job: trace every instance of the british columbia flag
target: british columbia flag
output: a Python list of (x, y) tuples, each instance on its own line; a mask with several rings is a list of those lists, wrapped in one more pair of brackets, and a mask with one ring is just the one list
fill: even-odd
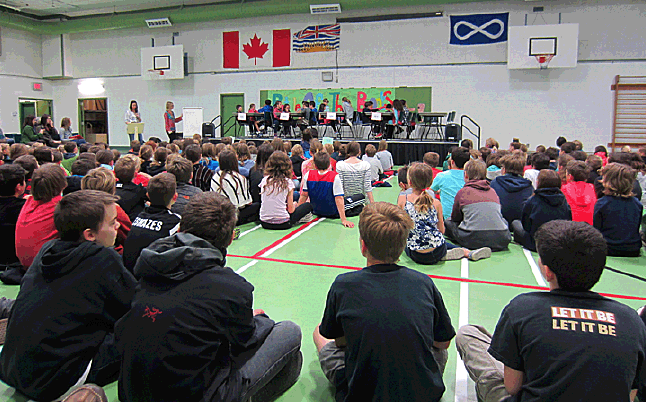
[(306, 53), (328, 51), (332, 51), (339, 48), (340, 36), (340, 24), (334, 24), (328, 25), (309, 26), (293, 35), (293, 51), (300, 53)]

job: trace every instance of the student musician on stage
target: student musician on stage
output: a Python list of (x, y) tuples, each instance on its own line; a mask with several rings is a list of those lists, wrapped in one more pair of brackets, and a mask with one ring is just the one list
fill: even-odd
[(280, 121), (282, 128), (283, 131), (286, 136), (292, 132), (292, 127), (294, 127), (295, 123), (295, 122), (291, 120), (291, 108), (289, 104), (285, 104), (283, 108), (283, 109), (282, 113), (286, 113), (290, 114), (288, 120), (282, 120)]
[(283, 105), (281, 101), (276, 101), (273, 108), (274, 128), (274, 132), (278, 132), (280, 123), (280, 115), (283, 111)]
[[(271, 105), (271, 100), (268, 99), (264, 101), (265, 105), (266, 106), (264, 106), (256, 112), (263, 114), (266, 113), (273, 113), (273, 109)], [(266, 121), (263, 116), (263, 119), (258, 122), (259, 124), (263, 124), (265, 131), (267, 127), (272, 125), (272, 121)]]
[[(249, 126), (250, 132), (255, 133), (259, 132), (260, 131), (259, 124), (255, 117), (250, 116), (247, 120), (249, 121)], [(248, 113), (258, 113), (260, 112), (256, 110), (256, 106), (253, 102), (249, 107)]]

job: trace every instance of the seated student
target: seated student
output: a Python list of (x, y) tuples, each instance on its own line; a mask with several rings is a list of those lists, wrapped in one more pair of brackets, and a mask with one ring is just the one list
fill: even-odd
[(452, 208), (451, 219), (445, 223), (447, 236), (455, 240), (459, 245), (471, 249), (479, 249), (483, 247), (488, 247), (493, 251), (499, 251), (507, 249), (511, 239), (511, 235), (508, 226), (502, 215), (499, 197), (486, 180), (486, 164), (479, 160), (470, 160), (464, 167), (465, 186), (458, 191)]
[(560, 152), (558, 148), (552, 147), (548, 147), (545, 152), (550, 158), (550, 166), (549, 168), (553, 170), (558, 170), (558, 160)]
[(530, 169), (525, 170), (523, 177), (531, 181), (533, 188), (536, 189), (537, 187), (537, 178), (540, 170), (545, 169), (549, 169), (550, 157), (545, 153), (536, 153), (531, 156), (531, 160), (532, 164)]
[(470, 159), (469, 151), (467, 148), (459, 147), (452, 152), (450, 162), (450, 169), (438, 174), (433, 181), (431, 188), (436, 194), (440, 194), (443, 216), (445, 221), (450, 219), (455, 197), (457, 193), (464, 185), (464, 174), (463, 170), (465, 165)]
[(148, 169), (152, 162), (154, 156), (154, 152), (153, 148), (149, 145), (144, 145), (140, 147), (139, 156), (141, 160), (140, 167), (140, 171), (144, 173), (148, 174)]
[(566, 167), (566, 184), (562, 186), (562, 190), (572, 211), (572, 220), (579, 222), (586, 222), (592, 225), (593, 221), (594, 207), (597, 199), (593, 185), (586, 182), (589, 175), (589, 171), (585, 162), (579, 161), (570, 161)]
[(603, 165), (602, 159), (596, 155), (591, 155), (587, 157), (586, 162), (589, 172), (588, 178), (586, 180), (587, 183), (594, 184), (597, 178), (601, 176), (600, 172)]
[(135, 184), (132, 181), (135, 176), (137, 162), (132, 158), (124, 158), (118, 161), (114, 168), (114, 173), (119, 182), (116, 185), (116, 195), (120, 198), (117, 202), (120, 207), (124, 210), (132, 222), (143, 210), (147, 201), (146, 192), (146, 188), (141, 185)]
[(399, 196), (403, 195), (412, 194), (412, 189), (408, 183), (408, 172), (409, 166), (405, 165), (397, 171), (398, 183), (400, 190)]
[(366, 203), (366, 198), (370, 203), (374, 202), (370, 177), (370, 164), (359, 159), (361, 151), (360, 145), (356, 141), (352, 141), (346, 146), (347, 158), (337, 164), (337, 172), (340, 176), (343, 188), (346, 217), (358, 216)]
[(100, 167), (103, 167), (109, 170), (113, 170), (114, 168), (114, 156), (112, 152), (108, 150), (102, 150), (96, 153), (96, 160), (100, 165)]
[(414, 229), (409, 233), (405, 253), (417, 264), (432, 265), (442, 260), (455, 260), (465, 257), (474, 260), (490, 257), (492, 249), (482, 248), (472, 251), (456, 246), (444, 240), (445, 223), (443, 219), (441, 203), (425, 190), (432, 184), (432, 168), (422, 163), (412, 163), (407, 172), (409, 185), (412, 191), (408, 194), (399, 194), (397, 205), (405, 210), (414, 222)]
[(305, 160), (302, 147), (298, 144), (292, 146), (290, 159), (293, 167), (294, 174), (298, 180), (301, 180), (303, 175), (302, 170), (302, 165)]
[(509, 154), (509, 152), (505, 150), (501, 150), (490, 154), (487, 158), (486, 162), (487, 166), (487, 181), (491, 182), (497, 177), (502, 175), (502, 165), (500, 161), (504, 156)]
[(63, 153), (63, 159), (62, 166), (69, 171), (71, 171), (71, 166), (78, 158), (79, 155), (77, 143), (69, 141), (64, 144), (64, 149), (65, 153)]
[(302, 138), (300, 142), (300, 146), (302, 147), (304, 157), (308, 159), (311, 158), (311, 154), (310, 149), (311, 145), (310, 142), (312, 139), (311, 129), (309, 128), (302, 132)]
[(535, 233), (541, 274), (549, 284), (550, 290), (522, 294), (514, 298), (503, 310), (493, 336), (485, 328), (475, 325), (467, 325), (460, 328), (456, 339), (456, 346), (471, 378), (475, 381), (478, 400), (485, 402), (508, 400), (575, 401), (628, 401), (633, 399), (637, 387), (644, 383), (645, 373), (644, 356), (646, 352), (646, 327), (634, 310), (627, 306), (591, 291), (601, 276), (606, 262), (606, 246), (600, 233), (585, 223), (558, 220), (546, 223)]
[(500, 161), (502, 165), (501, 176), (497, 177), (491, 182), (491, 186), (496, 192), (500, 201), (503, 216), (508, 223), (521, 219), (524, 202), (533, 195), (534, 191), (531, 181), (522, 177), (525, 160), (521, 153), (514, 153), (503, 157)]
[[(58, 204), (53, 217), (58, 237), (44, 246), (23, 278), (7, 329), (6, 342), (0, 355), (0, 379), (27, 397), (37, 400), (54, 400), (66, 394), (75, 384), (93, 383), (103, 386), (115, 381), (119, 375), (120, 355), (115, 349), (112, 335), (115, 322), (129, 310), (136, 284), (131, 274), (124, 269), (120, 256), (112, 249), (117, 232), (116, 196), (94, 190), (82, 190), (65, 196)], [(52, 166), (43, 168), (62, 174), (59, 168)]]
[(200, 163), (202, 156), (202, 151), (200, 145), (193, 144), (186, 147), (182, 155), (187, 159), (192, 162), (193, 168), (193, 175), (191, 184), (205, 192), (211, 190), (211, 180), (214, 176), (214, 172)]
[[(316, 169), (314, 165), (313, 156), (317, 153), (324, 150), (323, 144), (316, 139), (312, 139), (310, 145), (310, 150), (311, 156), (305, 161), (301, 164), (301, 172), (303, 176), (310, 170)], [(331, 164), (331, 170), (335, 170), (336, 166), (336, 162), (333, 164)]]
[(361, 253), (366, 258), (367, 266), (359, 271), (342, 274), (337, 277), (329, 290), (322, 322), (313, 335), (321, 367), (328, 380), (336, 387), (336, 401), (368, 400), (411, 401), (439, 401), (445, 391), (442, 376), (448, 355), (447, 350), (455, 333), (440, 293), (431, 279), (425, 274), (396, 264), (405, 248), (409, 231), (414, 227), (414, 223), (402, 209), (385, 201), (366, 205), (360, 217), (359, 228)]
[(238, 225), (259, 220), (258, 216), (261, 204), (253, 201), (249, 187), (249, 183), (248, 179), (239, 173), (239, 169), (238, 160), (235, 152), (230, 149), (225, 149), (219, 154), (220, 170), (216, 172), (211, 181), (211, 190), (227, 197), (239, 210), (238, 219)]
[[(614, 152), (607, 158), (608, 163), (618, 163), (632, 168), (632, 158), (630, 153), (622, 152)], [(595, 179), (597, 180), (594, 183), (595, 191), (598, 199), (605, 195), (605, 188), (602, 182), (602, 174)], [(639, 200), (641, 200), (643, 192), (638, 180), (637, 180), (636, 176), (634, 177), (632, 191), (633, 195)], [(604, 168), (605, 166), (608, 164), (604, 164)]]
[(601, 145), (595, 147), (594, 151), (594, 155), (595, 155), (599, 156), (602, 160), (602, 162), (603, 166), (607, 165), (608, 162), (609, 164), (608, 157), (609, 157), (608, 152), (605, 146)]
[(439, 154), (438, 154), (434, 152), (428, 152), (424, 154), (423, 159), (423, 163), (427, 164), (428, 166), (432, 168), (433, 175), (433, 179), (435, 179), (437, 175), (438, 174), (442, 172), (442, 170), (438, 169), (437, 168), (437, 167), (439, 163)]
[(160, 173), (151, 179), (147, 188), (147, 195), (151, 204), (145, 208), (132, 223), (132, 228), (125, 242), (123, 254), (124, 265), (131, 273), (143, 249), (147, 247), (156, 240), (173, 235), (179, 230), (181, 216), (171, 212), (171, 207), (178, 197), (176, 190), (176, 181), (175, 176), (169, 173)]
[(52, 149), (45, 146), (40, 146), (42, 147), (33, 148), (33, 155), (37, 161), (39, 166), (42, 166), (48, 163), (53, 163), (53, 158)]
[(0, 167), (0, 271), (5, 271), (9, 266), (17, 267), (21, 267), (20, 261), (16, 254), (16, 224), (21, 211), (26, 201), (23, 196), (26, 187), (25, 176), (26, 172), (21, 166), (6, 164)]
[(299, 203), (298, 208), (294, 204), (294, 184), (291, 179), (292, 175), (292, 168), (290, 160), (284, 152), (280, 151), (275, 151), (269, 158), (264, 167), (264, 177), (260, 184), (261, 205), (260, 208), (260, 220), (263, 228), (277, 230), (289, 229), (296, 224), (310, 222), (313, 218), (312, 213), (312, 207), (310, 203)]
[[(238, 159), (239, 167), (250, 171), (253, 167), (255, 163), (252, 159), (249, 151), (249, 147), (244, 143), (240, 143), (236, 149)], [(244, 177), (248, 178), (248, 174)]]
[(633, 185), (635, 178), (635, 171), (628, 166), (618, 163), (611, 162), (602, 169), (602, 180), (604, 196), (598, 199), (594, 207), (593, 224), (602, 234), (607, 243), (608, 255), (613, 256), (638, 257), (642, 246), (639, 229), (643, 211), (643, 205), (633, 194)]
[(314, 161), (316, 169), (310, 171), (303, 176), (300, 197), (298, 201), (299, 207), (308, 201), (312, 207), (312, 211), (314, 215), (332, 218), (341, 218), (341, 224), (345, 227), (353, 228), (354, 224), (346, 219), (342, 184), (338, 173), (329, 169), (329, 153), (322, 151), (314, 155)]
[(558, 173), (561, 179), (563, 185), (567, 182), (566, 177), (566, 167), (569, 162), (574, 161), (574, 158), (569, 154), (563, 154), (559, 156), (558, 161)]
[(116, 325), (117, 344), (123, 357), (119, 382), (119, 400), (126, 402), (149, 400), (159, 402), (183, 400), (198, 401), (226, 401), (273, 400), (297, 381), (302, 364), (300, 327), (289, 321), (274, 323), (262, 310), (252, 310), (254, 287), (230, 268), (225, 267), (226, 249), (231, 243), (236, 221), (237, 208), (223, 196), (210, 192), (197, 195), (187, 204), (178, 233), (155, 242), (143, 251), (133, 272), (141, 278), (130, 312)]
[(382, 180), (385, 176), (381, 162), (375, 157), (376, 152), (376, 148), (372, 144), (368, 144), (365, 149), (365, 153), (362, 157), (362, 161), (368, 162), (370, 165), (370, 171), (371, 185), (375, 186), (375, 182)]
[[(207, 142), (202, 145), (202, 149), (203, 161), (206, 167), (213, 171), (220, 165), (217, 159), (217, 155), (219, 152), (219, 150), (216, 150), (216, 146), (211, 143)], [(168, 153), (170, 154), (170, 150)]]
[(534, 195), (524, 203), (520, 219), (511, 222), (511, 227), (514, 237), (514, 241), (520, 244), (527, 249), (532, 251), (536, 251), (535, 234), (540, 227), (547, 222), (555, 220), (572, 220), (572, 212), (561, 189), (561, 181), (557, 173), (551, 170), (544, 169), (539, 173), (538, 180), (538, 185)]
[(566, 154), (570, 154), (576, 150), (576, 146), (574, 143), (570, 142), (564, 142), (560, 147), (560, 155)]
[[(90, 170), (82, 179), (81, 184), (81, 190), (94, 190), (106, 192), (111, 195), (115, 195), (116, 186), (116, 182), (113, 172), (101, 167)], [(131, 221), (123, 209), (117, 204), (117, 222), (119, 225), (114, 246), (116, 251), (121, 255), (123, 255), (125, 241), (128, 236), (131, 229)]]
[(256, 162), (249, 175), (249, 183), (250, 191), (253, 203), (261, 203), (260, 184), (265, 174), (264, 170), (269, 157), (273, 154), (274, 150), (273, 146), (268, 143), (264, 143), (259, 147)]
[(147, 170), (148, 174), (153, 177), (165, 171), (166, 169), (166, 160), (169, 153), (167, 149), (162, 147), (158, 147), (154, 153), (154, 160), (149, 166)]
[(13, 162), (14, 165), (22, 167), (26, 171), (25, 176), (26, 186), (24, 194), (27, 195), (31, 194), (31, 183), (33, 174), (38, 167), (38, 163), (36, 159), (31, 155), (23, 155), (16, 158)]
[(54, 222), (54, 210), (61, 198), (61, 193), (67, 185), (63, 171), (55, 164), (47, 164), (33, 173), (31, 197), (27, 198), (16, 223), (16, 253), (25, 271), (29, 268), (43, 245), (50, 240), (57, 238), (58, 234)]
[(174, 176), (176, 180), (176, 191), (178, 195), (177, 199), (171, 208), (171, 212), (172, 212), (181, 216), (185, 207), (192, 197), (202, 192), (202, 190), (190, 184), (193, 172), (193, 166), (190, 161), (176, 154), (173, 154), (168, 156), (166, 164), (166, 171)]
[(392, 155), (387, 149), (388, 143), (384, 140), (379, 141), (379, 147), (375, 155), (382, 165), (382, 169), (384, 174), (389, 177), (394, 174), (393, 168), (394, 164), (393, 160)]

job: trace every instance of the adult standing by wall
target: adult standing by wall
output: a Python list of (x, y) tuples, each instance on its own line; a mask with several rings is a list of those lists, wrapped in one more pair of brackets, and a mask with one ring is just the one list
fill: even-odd
[(176, 128), (175, 123), (182, 121), (183, 115), (181, 115), (175, 119), (175, 115), (173, 111), (174, 103), (170, 101), (166, 101), (166, 110), (164, 115), (165, 125), (165, 129), (169, 138), (170, 143), (176, 139), (177, 139)]
[[(136, 100), (131, 100), (129, 108), (125, 114), (125, 124), (139, 123), (143, 122), (142, 121), (141, 116), (138, 109), (138, 104)], [(143, 133), (138, 133), (138, 140), (143, 144), (144, 142), (143, 137)], [(130, 138), (130, 142), (134, 141), (134, 134), (128, 134)]]

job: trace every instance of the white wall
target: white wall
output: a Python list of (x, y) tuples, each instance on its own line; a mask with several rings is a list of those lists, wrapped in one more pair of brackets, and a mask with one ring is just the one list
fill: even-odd
[[(127, 145), (123, 115), (131, 99), (137, 99), (146, 125), (146, 135), (165, 136), (162, 117), (166, 100), (174, 101), (178, 113), (185, 106), (203, 106), (205, 119), (219, 114), (219, 93), (245, 93), (245, 103), (260, 103), (259, 91), (264, 89), (368, 87), (375, 86), (433, 86), (433, 109), (443, 111), (453, 110), (470, 116), (482, 126), (484, 138), (492, 136), (504, 144), (516, 137), (535, 146), (542, 143), (550, 146), (559, 135), (582, 140), (587, 150), (610, 140), (612, 119), (612, 94), (610, 87), (615, 75), (642, 75), (646, 64), (646, 49), (643, 45), (643, 28), (646, 24), (646, 3), (626, 0), (621, 2), (608, 0), (601, 2), (562, 1), (545, 3), (505, 2), (456, 4), (426, 8), (396, 9), (396, 13), (444, 10), (444, 17), (438, 18), (359, 24), (342, 24), (341, 50), (337, 53), (340, 67), (338, 83), (322, 83), (320, 77), (320, 70), (334, 70), (334, 52), (305, 55), (292, 54), (293, 61), (291, 70), (230, 72), (222, 69), (221, 32), (229, 30), (252, 30), (259, 22), (245, 20), (173, 27), (167, 30), (118, 30), (70, 35), (74, 80), (51, 82), (57, 121), (63, 114), (71, 117), (76, 132), (77, 98), (85, 96), (79, 92), (78, 85), (82, 78), (102, 77), (108, 102), (110, 139), (113, 144)], [(475, 46), (449, 46), (449, 14), (483, 13), (510, 11), (510, 25), (524, 25), (527, 16), (529, 23), (558, 23), (560, 13), (562, 23), (580, 23), (578, 68), (542, 71), (509, 71), (506, 67), (506, 44)], [(157, 46), (170, 44), (172, 32), (181, 32), (175, 43), (183, 44), (190, 57), (190, 76), (182, 81), (142, 81), (140, 75), (140, 48), (150, 46), (153, 36)], [(294, 32), (307, 26), (327, 21), (307, 16), (281, 16), (265, 20), (258, 29), (289, 28)], [(531, 8), (538, 5), (546, 6), (543, 14), (531, 14)], [(0, 116), (4, 121), (6, 115), (3, 106)]]

